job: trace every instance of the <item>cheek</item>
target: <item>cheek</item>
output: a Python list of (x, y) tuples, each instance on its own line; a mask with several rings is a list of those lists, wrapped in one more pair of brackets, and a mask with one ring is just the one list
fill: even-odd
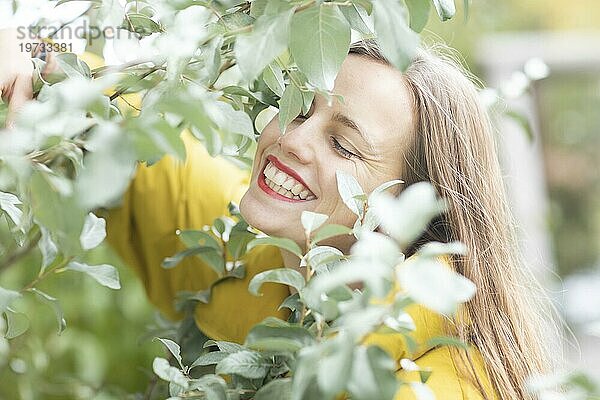
[(275, 117), (270, 123), (266, 125), (258, 139), (257, 144), (257, 148), (254, 159), (253, 166), (253, 178), (259, 170), (263, 158), (263, 154), (265, 149), (269, 148), (275, 144), (278, 137), (278, 131), (276, 125), (272, 122), (277, 121)]
[(328, 159), (324, 165), (328, 166), (323, 172), (319, 174), (319, 180), (323, 195), (316, 211), (330, 216), (327, 222), (329, 224), (338, 224), (352, 227), (356, 219), (356, 217), (344, 203), (338, 191), (335, 170), (342, 170), (349, 174), (354, 174), (334, 159)]

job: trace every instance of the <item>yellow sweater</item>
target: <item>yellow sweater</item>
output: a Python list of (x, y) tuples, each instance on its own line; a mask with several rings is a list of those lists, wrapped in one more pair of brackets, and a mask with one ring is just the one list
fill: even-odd
[[(140, 165), (121, 205), (108, 213), (108, 241), (137, 273), (144, 283), (150, 301), (171, 319), (180, 318), (172, 305), (177, 291), (197, 291), (207, 289), (217, 277), (215, 272), (197, 258), (189, 257), (174, 268), (168, 270), (161, 267), (162, 260), (185, 248), (175, 234), (177, 229), (198, 229), (227, 213), (227, 205), (230, 201), (239, 202), (249, 183), (249, 175), (222, 158), (212, 158), (200, 143), (184, 133), (188, 161), (182, 163), (168, 156), (151, 167)], [(289, 294), (287, 286), (267, 283), (262, 287), (263, 296), (257, 298), (248, 292), (248, 283), (255, 274), (268, 269), (284, 266), (278, 248), (260, 245), (246, 255), (246, 275), (244, 279), (230, 279), (215, 286), (209, 304), (198, 303), (195, 312), (195, 319), (199, 328), (210, 338), (242, 343), (250, 328), (268, 316), (287, 318), (288, 312), (276, 309)], [(381, 346), (398, 361), (403, 358), (412, 358), (421, 368), (430, 368), (433, 372), (427, 383), (439, 400), (476, 400), (484, 398), (467, 367), (469, 363), (458, 357), (451, 357), (449, 346), (432, 347), (427, 343), (430, 338), (442, 335), (442, 317), (418, 305), (413, 305), (408, 310), (415, 322), (417, 328), (412, 335), (418, 346), (416, 353), (410, 353), (401, 334), (371, 335), (366, 342)], [(477, 349), (471, 348), (476, 373), (489, 399), (496, 399)], [(397, 376), (405, 381), (419, 381), (418, 374), (398, 369)], [(396, 399), (416, 399), (409, 386), (403, 385)], [(462, 350), (456, 354), (464, 355)]]

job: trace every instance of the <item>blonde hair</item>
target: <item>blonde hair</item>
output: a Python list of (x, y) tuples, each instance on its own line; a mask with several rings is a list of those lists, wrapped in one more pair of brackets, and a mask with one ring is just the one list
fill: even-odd
[[(462, 340), (477, 347), (483, 358), (486, 371), (500, 399), (520, 400), (533, 398), (526, 390), (526, 380), (529, 376), (546, 372), (552, 367), (544, 326), (548, 326), (548, 308), (543, 305), (545, 296), (529, 271), (519, 258), (518, 246), (515, 241), (495, 144), (493, 128), (486, 110), (479, 102), (475, 82), (480, 83), (458, 61), (444, 51), (447, 47), (439, 44), (429, 48), (421, 47), (403, 76), (412, 95), (416, 121), (409, 151), (404, 156), (404, 187), (419, 181), (430, 181), (449, 206), (447, 212), (432, 222), (425, 233), (407, 251), (412, 254), (422, 243), (433, 240), (446, 242), (458, 239), (467, 245), (468, 253), (464, 256), (453, 256), (453, 267), (476, 284), (478, 290), (474, 298), (465, 304), (462, 311), (464, 318), (455, 318), (449, 331), (454, 332)], [(349, 53), (390, 65), (373, 38), (352, 43)], [(472, 354), (466, 353), (473, 377), (485, 397), (489, 399), (478, 376), (474, 373)], [(452, 351), (453, 357), (464, 356), (464, 352)]]

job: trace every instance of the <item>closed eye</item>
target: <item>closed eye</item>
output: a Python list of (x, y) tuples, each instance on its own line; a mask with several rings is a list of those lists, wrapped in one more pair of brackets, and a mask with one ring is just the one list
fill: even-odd
[(336, 138), (332, 136), (330, 136), (330, 141), (332, 145), (333, 148), (342, 156), (348, 159), (351, 159), (355, 157), (360, 158), (357, 154), (353, 153), (342, 146)]
[[(344, 148), (334, 136), (330, 136), (329, 140), (331, 144), (335, 151), (339, 153), (342, 157), (349, 159), (351, 159), (355, 157), (360, 159), (360, 156)], [(299, 115), (295, 118), (301, 122), (302, 122), (308, 118), (305, 116)]]

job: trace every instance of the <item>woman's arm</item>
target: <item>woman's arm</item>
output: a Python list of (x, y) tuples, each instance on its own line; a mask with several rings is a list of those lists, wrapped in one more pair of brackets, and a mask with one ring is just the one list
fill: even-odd
[(0, 64), (0, 91), (3, 101), (8, 103), (9, 110), (5, 124), (8, 128), (13, 125), (16, 114), (26, 101), (31, 99), (33, 94), (32, 83), (33, 66), (30, 53), (22, 51), (21, 45), (27, 42), (23, 39), (19, 39), (19, 32), (15, 29), (2, 29), (0, 32), (0, 52), (3, 61)]
[[(18, 111), (22, 108), (26, 101), (31, 100), (33, 96), (33, 64), (31, 60), (32, 54), (28, 49), (34, 49), (36, 44), (40, 44), (40, 40), (32, 40), (28, 36), (21, 34), (17, 29), (0, 29), (0, 54), (2, 57), (2, 62), (0, 62), (0, 92), (2, 100), (8, 104), (8, 112), (5, 124), (8, 128), (13, 126)], [(54, 61), (53, 55), (50, 51), (46, 57), (46, 64), (42, 73), (42, 78), (51, 73), (56, 69), (57, 65)]]

